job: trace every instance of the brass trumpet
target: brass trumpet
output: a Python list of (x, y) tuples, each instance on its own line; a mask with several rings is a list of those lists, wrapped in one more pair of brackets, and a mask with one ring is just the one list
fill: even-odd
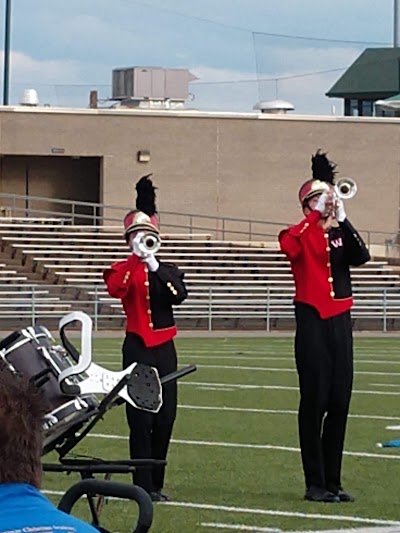
[(335, 193), (340, 199), (345, 200), (353, 198), (357, 192), (357, 185), (355, 181), (351, 178), (347, 177), (343, 177), (338, 180), (334, 187)]
[(338, 180), (336, 184), (332, 187), (328, 193), (329, 197), (326, 206), (326, 210), (324, 216), (327, 217), (331, 216), (335, 217), (335, 214), (338, 200), (347, 200), (353, 198), (357, 192), (357, 185), (355, 181), (351, 178), (347, 177), (343, 177)]
[(149, 232), (145, 232), (140, 239), (139, 245), (139, 249), (146, 254), (156, 254), (159, 250), (161, 246), (161, 239), (159, 235), (155, 233)]

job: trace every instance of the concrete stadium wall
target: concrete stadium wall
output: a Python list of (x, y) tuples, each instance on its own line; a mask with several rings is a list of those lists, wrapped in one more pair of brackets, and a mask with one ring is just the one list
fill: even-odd
[[(60, 157), (95, 157), (101, 159), (99, 195), (104, 204), (128, 207), (134, 203), (134, 184), (141, 175), (153, 172), (158, 191), (158, 210), (255, 219), (293, 223), (301, 217), (297, 196), (299, 185), (311, 176), (310, 157), (318, 148), (328, 151), (330, 158), (337, 163), (341, 176), (352, 176), (359, 185), (358, 195), (347, 203), (348, 214), (358, 228), (384, 233), (373, 236), (372, 242), (380, 242), (396, 233), (399, 227), (400, 167), (400, 119), (377, 118), (274, 116), (251, 114), (225, 114), (166, 111), (96, 110), (7, 108), (0, 108), (0, 155), (46, 156), (53, 161)], [(2, 166), (0, 188), (2, 192), (16, 192), (19, 177)], [(72, 192), (60, 191), (56, 193), (74, 198), (88, 187), (70, 181)], [(137, 152), (141, 150), (150, 150), (150, 163), (138, 163)], [(35, 194), (44, 195), (55, 189), (44, 182), (36, 187)], [(105, 214), (122, 216), (124, 210)], [(89, 193), (83, 199), (91, 199)], [(55, 179), (54, 173), (48, 179)]]

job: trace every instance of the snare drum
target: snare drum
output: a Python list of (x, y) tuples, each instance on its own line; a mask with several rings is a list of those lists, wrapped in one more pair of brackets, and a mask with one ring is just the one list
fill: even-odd
[[(57, 345), (49, 331), (44, 326), (36, 326), (23, 329), (13, 333), (0, 342), (0, 360), (11, 370), (29, 378), (33, 378), (42, 372), (48, 370), (47, 380), (41, 387), (45, 400), (48, 404), (50, 409), (44, 420), (44, 454), (49, 451), (68, 434), (96, 413), (99, 402), (95, 395), (73, 396), (64, 394), (59, 387), (58, 377), (62, 371), (76, 364), (64, 348)], [(67, 379), (71, 385), (75, 384), (84, 379), (85, 375), (71, 377)]]

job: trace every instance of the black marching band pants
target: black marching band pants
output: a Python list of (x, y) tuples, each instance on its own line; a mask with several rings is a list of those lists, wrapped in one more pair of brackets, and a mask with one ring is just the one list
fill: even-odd
[[(163, 405), (157, 414), (137, 409), (127, 403), (126, 408), (127, 421), (130, 429), (129, 446), (131, 459), (137, 459), (148, 458), (166, 460), (168, 448), (176, 415), (177, 405), (177, 385), (176, 380), (163, 385)], [(149, 348), (145, 346), (142, 339), (135, 334), (127, 333), (123, 345), (123, 363), (124, 369), (136, 361), (157, 368), (160, 377), (177, 370), (177, 357), (174, 344), (172, 340), (161, 345)], [(135, 484), (140, 486), (149, 492), (158, 491), (164, 487), (165, 466), (137, 467), (133, 477)]]
[(296, 302), (295, 307), (296, 323), (295, 354), (300, 390), (300, 402), (298, 416), (298, 422), (301, 453), (306, 485), (307, 489), (312, 485), (336, 492), (341, 488), (341, 466), (347, 420), (351, 396), (353, 376), (353, 346), (351, 316), (349, 311), (328, 319), (321, 319), (316, 309), (308, 305)]

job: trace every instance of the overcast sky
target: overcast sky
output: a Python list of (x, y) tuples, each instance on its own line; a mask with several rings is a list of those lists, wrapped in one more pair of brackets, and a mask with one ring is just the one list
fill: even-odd
[[(189, 86), (194, 99), (187, 105), (197, 108), (216, 110), (249, 111), (258, 100), (281, 98), (291, 100), (298, 113), (323, 114), (342, 113), (341, 101), (328, 99), (324, 95), (352, 62), (367, 46), (391, 46), (393, 42), (393, 0), (196, 0), (16, 0), (12, 0), (11, 103), (17, 103), (24, 88), (37, 88), (41, 104), (87, 106), (90, 89), (98, 89), (101, 97), (111, 96), (111, 76), (113, 68), (135, 66), (158, 66), (190, 69), (199, 79)], [(4, 27), (4, 13), (0, 12), (1, 33)], [(3, 12), (4, 0), (0, 5)]]

